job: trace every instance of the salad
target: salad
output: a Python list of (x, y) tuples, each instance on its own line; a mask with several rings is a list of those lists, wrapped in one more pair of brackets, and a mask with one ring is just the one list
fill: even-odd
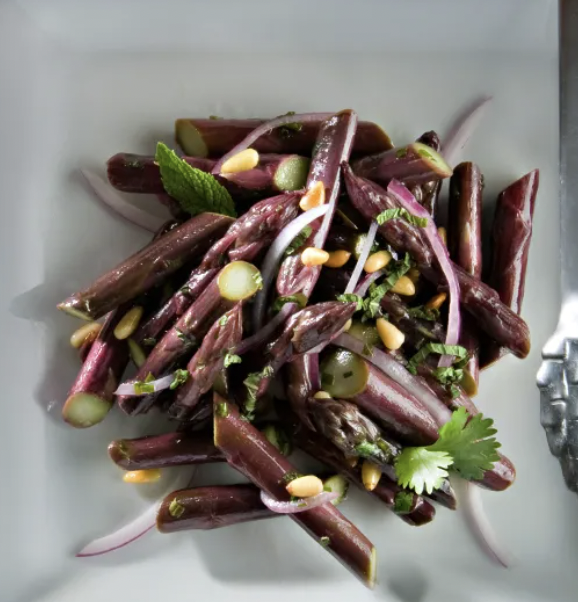
[[(248, 478), (248, 484), (198, 487), (185, 480), (128, 525), (87, 545), (78, 556), (101, 554), (130, 543), (155, 526), (162, 534), (189, 529), (209, 529), (286, 514), (370, 588), (376, 580), (376, 551), (370, 540), (339, 510), (350, 483), (369, 493), (408, 525), (421, 526), (434, 520), (435, 504), (454, 511), (460, 501), (481, 544), (499, 562), (505, 563), (479, 503), (479, 487), (502, 492), (515, 481), (515, 468), (500, 452), (493, 421), (479, 413), (474, 401), (481, 371), (509, 352), (523, 359), (530, 350), (529, 330), (520, 315), (539, 174), (535, 169), (499, 194), (491, 240), (482, 241), (483, 177), (478, 165), (458, 159), (488, 100), (483, 100), (459, 122), (443, 145), (435, 132), (427, 132), (414, 142), (395, 147), (379, 125), (358, 120), (356, 112), (288, 114), (272, 119), (177, 119), (177, 152), (159, 142), (154, 157), (120, 153), (107, 160), (108, 184), (89, 172), (85, 174), (100, 198), (124, 217), (154, 233), (149, 244), (58, 305), (60, 310), (88, 321), (71, 336), (71, 344), (79, 349), (82, 365), (61, 412), (66, 423), (82, 429), (100, 423), (114, 406), (131, 416), (153, 411), (171, 417), (175, 428), (164, 434), (110, 442), (109, 454), (131, 484), (158, 481), (164, 468), (225, 462)], [(165, 224), (125, 200), (117, 191), (153, 194), (170, 209), (173, 219)], [(293, 449), (300, 449), (327, 466), (327, 474), (305, 474), (290, 460)], [(445, 179), (450, 181), (447, 207), (438, 200)], [(489, 246), (492, 260), (482, 267), (482, 243)]]

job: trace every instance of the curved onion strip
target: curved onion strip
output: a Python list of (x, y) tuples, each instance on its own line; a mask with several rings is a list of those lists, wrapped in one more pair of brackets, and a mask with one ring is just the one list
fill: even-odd
[(315, 496), (307, 498), (303, 498), (295, 501), (278, 501), (262, 490), (260, 496), (263, 503), (267, 508), (276, 513), (283, 514), (293, 514), (303, 512), (322, 505), (331, 502), (339, 497), (339, 492), (323, 492)]
[[(411, 214), (427, 219), (427, 225), (422, 229), (430, 244), (448, 285), (449, 301), (448, 319), (445, 344), (450, 345), (458, 345), (460, 333), (460, 324), (459, 285), (446, 247), (438, 234), (435, 224), (426, 209), (422, 207), (408, 189), (396, 180), (392, 180), (387, 187), (387, 191), (390, 196)], [(442, 356), (439, 366), (449, 366), (452, 362), (452, 356)]]
[(133, 205), (116, 191), (105, 181), (99, 176), (87, 170), (82, 169), (81, 172), (88, 183), (98, 198), (111, 209), (128, 221), (150, 232), (157, 232), (166, 220), (166, 219), (153, 215), (140, 208)]
[(357, 296), (364, 297), (368, 290), (371, 284), (386, 274), (385, 270), (379, 270), (367, 275), (358, 285), (354, 292)]
[(297, 303), (285, 303), (281, 309), (266, 325), (253, 335), (241, 341), (234, 350), (234, 353), (241, 355), (250, 351), (266, 342), (268, 339), (281, 324), (291, 315), (298, 305)]
[(365, 263), (370, 253), (377, 232), (378, 226), (377, 221), (372, 221), (367, 234), (358, 259), (349, 281), (344, 292), (346, 294), (350, 294), (354, 292), (362, 272)]
[(304, 114), (282, 115), (264, 123), (255, 128), (249, 135), (222, 157), (215, 165), (212, 170), (211, 174), (219, 174), (223, 163), (233, 156), (248, 148), (263, 135), (274, 129), (278, 128), (291, 123), (317, 121), (321, 121), (330, 117), (333, 113), (306, 113)]
[[(135, 383), (128, 382), (120, 384), (114, 393), (116, 395), (142, 396), (151, 394), (151, 392), (137, 392), (135, 389)], [(152, 385), (154, 389), (153, 392), (159, 392), (169, 388), (174, 379), (173, 373), (160, 378), (146, 383), (147, 386)]]
[(253, 327), (257, 331), (262, 327), (268, 291), (284, 253), (287, 248), (293, 240), (301, 231), (306, 226), (326, 213), (328, 209), (327, 203), (301, 214), (283, 228), (269, 249), (262, 265), (261, 273), (263, 281), (263, 286), (256, 296), (253, 308)]
[(171, 491), (175, 491), (185, 486), (192, 478), (191, 473), (187, 471), (181, 472), (175, 484), (174, 480), (168, 485), (166, 491), (142, 513), (134, 519), (117, 530), (100, 538), (94, 540), (88, 544), (77, 553), (75, 557), (88, 557), (100, 555), (110, 552), (125, 546), (140, 538), (153, 528), (156, 524), (156, 516), (161, 503), (164, 499)]
[(460, 160), (461, 152), (481, 122), (493, 97), (484, 97), (479, 100), (461, 116), (456, 121), (450, 129), (448, 136), (442, 143), (441, 148), (441, 153), (446, 161), (451, 167), (455, 167)]

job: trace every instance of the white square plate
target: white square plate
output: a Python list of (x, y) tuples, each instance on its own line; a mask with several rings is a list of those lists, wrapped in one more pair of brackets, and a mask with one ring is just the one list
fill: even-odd
[[(0, 333), (2, 400), (0, 419), (0, 601), (5, 602), (83, 602), (211, 599), (259, 602), (278, 600), (380, 599), (407, 602), (575, 601), (578, 591), (578, 508), (576, 498), (566, 491), (556, 460), (550, 456), (539, 421), (539, 396), (534, 382), (541, 348), (555, 324), (559, 306), (557, 150), (558, 139), (557, 8), (555, 0), (396, 0), (198, 1), (26, 0), (0, 3)], [(61, 403), (78, 367), (75, 353), (66, 345), (73, 323), (54, 309), (56, 302), (143, 244), (147, 236), (113, 217), (97, 204), (78, 178), (78, 167), (98, 166), (117, 151), (151, 152), (153, 139), (170, 137), (174, 117), (203, 115), (268, 116), (286, 112), (355, 108), (362, 117), (382, 124), (395, 141), (407, 141), (432, 128), (444, 133), (457, 110), (484, 93), (494, 95), (494, 104), (467, 152), (486, 175), (489, 203), (503, 186), (534, 167), (542, 169), (523, 315), (532, 329), (533, 350), (526, 362), (508, 358), (482, 377), (480, 407), (496, 420), (504, 450), (517, 463), (518, 481), (507, 493), (484, 493), (486, 510), (515, 560), (510, 570), (496, 568), (478, 551), (458, 515), (440, 509), (433, 524), (418, 529), (408, 527), (366, 497), (354, 494), (344, 509), (374, 541), (379, 551), (379, 581), (374, 594), (367, 591), (288, 520), (279, 520), (209, 532), (163, 536), (151, 534), (136, 544), (103, 558), (74, 559), (78, 546), (121, 523), (146, 503), (120, 481), (106, 454), (107, 442), (143, 428), (117, 414), (98, 427), (83, 432), (67, 428), (45, 410), (53, 402)]]

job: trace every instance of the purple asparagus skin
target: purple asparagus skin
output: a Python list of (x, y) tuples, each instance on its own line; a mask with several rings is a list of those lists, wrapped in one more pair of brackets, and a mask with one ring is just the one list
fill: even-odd
[[(290, 501), (290, 496), (286, 489), (287, 484), (295, 473), (295, 467), (251, 424), (242, 418), (235, 405), (227, 402), (215, 393), (214, 420), (214, 436), (215, 444), (225, 455), (229, 464), (241, 472), (259, 488), (265, 491), (274, 498), (281, 501)], [(288, 515), (291, 519), (303, 528), (318, 542), (326, 542), (325, 549), (329, 552), (363, 582), (366, 586), (371, 587), (375, 584), (376, 562), (376, 550), (372, 544), (333, 504), (329, 503), (300, 513)]]
[[(530, 337), (527, 324), (507, 306), (501, 301), (497, 293), (487, 285), (473, 278), (458, 266), (454, 264), (454, 270), (459, 284), (461, 305), (476, 319), (479, 327), (495, 340), (512, 351), (518, 357), (526, 357), (530, 349)], [(403, 220), (396, 219), (385, 222), (378, 230), (397, 251), (408, 251), (416, 262), (421, 273), (436, 285), (445, 285), (445, 280), (439, 269), (431, 248), (423, 239), (419, 229)], [(384, 190), (376, 184), (358, 177), (352, 172), (348, 165), (344, 164), (343, 168), (347, 187), (350, 198), (355, 207), (369, 220), (373, 218), (384, 210), (397, 207)]]
[(242, 339), (243, 327), (242, 305), (239, 301), (236, 306), (216, 321), (206, 334), (200, 347), (187, 366), (190, 377), (185, 383), (178, 388), (174, 402), (169, 409), (169, 414), (176, 419), (183, 420), (198, 403), (202, 395), (210, 390), (219, 374), (224, 367), (226, 354), (235, 348)]
[[(480, 281), (482, 274), (482, 203), (483, 177), (478, 166), (472, 163), (466, 162), (457, 166), (450, 181), (448, 236), (448, 247), (451, 259), (474, 278)], [(467, 387), (469, 395), (476, 395), (479, 379), (479, 335), (476, 327), (471, 318), (465, 320), (462, 329), (460, 344), (470, 350), (469, 360), (466, 367), (467, 375), (467, 381), (463, 385)]]
[(281, 229), (298, 215), (298, 206), (300, 195), (295, 193), (286, 193), (257, 203), (245, 214), (232, 224), (222, 238), (209, 249), (199, 267), (193, 270), (186, 284), (166, 302), (162, 308), (141, 326), (134, 337), (141, 342), (149, 340), (156, 341), (174, 321), (182, 315), (198, 297), (217, 273), (222, 264), (223, 257), (228, 253), (232, 261), (240, 260), (251, 261), (261, 250), (269, 245)]
[[(539, 185), (539, 170), (533, 170), (506, 188), (498, 197), (493, 223), (492, 240), (492, 259), (488, 282), (497, 292), (502, 302), (514, 312), (520, 314), (524, 294), (526, 270), (532, 233), (532, 225), (535, 203)], [(483, 349), (482, 367), (485, 368), (492, 364), (505, 354), (507, 350), (495, 344), (490, 344)]]
[[(265, 119), (198, 119), (178, 119), (175, 124), (176, 141), (186, 154), (201, 157), (221, 157), (242, 141), (257, 127), (269, 120)], [(328, 114), (320, 114), (319, 120), (298, 124), (294, 127), (281, 127), (261, 137), (250, 146), (261, 153), (277, 153), (286, 154), (295, 153), (308, 156), (312, 154), (319, 132)], [(392, 148), (391, 140), (380, 127), (371, 122), (361, 121), (355, 137), (353, 151), (355, 155), (365, 155), (377, 153)]]
[(302, 423), (306, 425), (309, 429), (314, 430), (314, 426), (309, 415), (308, 406), (308, 398), (315, 394), (320, 389), (319, 364), (319, 357), (316, 353), (300, 355), (289, 362), (286, 369), (286, 390), (288, 399), (292, 409)]
[(162, 533), (169, 533), (186, 530), (207, 530), (268, 518), (283, 516), (270, 510), (260, 501), (260, 490), (252, 484), (200, 487), (175, 491), (166, 496), (159, 507), (156, 524), (158, 530)]
[[(220, 183), (226, 187), (233, 196), (259, 192), (264, 196), (271, 196), (277, 192), (298, 190), (304, 187), (310, 159), (296, 155), (261, 154), (259, 158), (259, 163), (256, 168), (242, 172), (217, 177)], [(154, 156), (139, 155), (119, 152), (107, 161), (107, 175), (112, 186), (123, 192), (136, 193), (161, 194), (165, 192), (161, 178), (159, 167)], [(214, 160), (195, 157), (182, 157), (192, 167), (210, 173), (215, 164)]]
[[(437, 203), (442, 184), (442, 180), (437, 179), (412, 187), (412, 192), (416, 198), (430, 214), (435, 220), (437, 213)], [(424, 144), (439, 153), (441, 148), (441, 143), (438, 134), (434, 131), (427, 131), (416, 141)]]
[(415, 142), (402, 147), (393, 149), (357, 160), (352, 165), (353, 172), (360, 177), (372, 180), (385, 186), (393, 179), (399, 180), (407, 186), (423, 185), (430, 182), (444, 179), (452, 175), (452, 171), (441, 155), (432, 148), (420, 142)]
[(160, 435), (150, 436), (133, 439), (122, 439), (111, 442), (108, 447), (109, 457), (120, 467), (128, 471), (178, 466), (202, 464), (225, 461), (223, 454), (215, 447), (212, 436), (202, 433), (175, 432)]
[(72, 315), (86, 319), (97, 319), (119, 306), (160, 283), (190, 260), (196, 255), (203, 252), (217, 239), (222, 236), (232, 221), (228, 216), (211, 213), (204, 213), (190, 219), (167, 233), (100, 277), (88, 287), (74, 294), (58, 305), (58, 308)]

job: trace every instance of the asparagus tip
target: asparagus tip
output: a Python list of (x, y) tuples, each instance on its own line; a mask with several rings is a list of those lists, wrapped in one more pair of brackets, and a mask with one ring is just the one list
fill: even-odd
[(94, 319), (86, 313), (73, 306), (70, 300), (67, 300), (62, 302), (57, 305), (57, 309), (62, 311), (73, 317), (81, 319), (87, 321), (91, 321)]
[(95, 425), (102, 421), (110, 410), (112, 406), (111, 402), (95, 394), (82, 392), (78, 392), (70, 396), (66, 401), (62, 411), (62, 415), (65, 421), (76, 428), (87, 428)]

